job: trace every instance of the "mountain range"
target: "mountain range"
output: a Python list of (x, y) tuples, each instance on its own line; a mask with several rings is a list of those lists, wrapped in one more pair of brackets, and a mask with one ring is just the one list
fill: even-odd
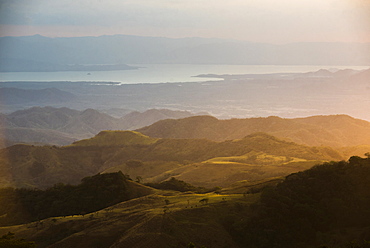
[[(102, 131), (91, 138), (76, 141), (66, 146), (38, 146), (22, 144), (14, 145), (0, 150), (0, 236), (0, 245), (26, 241), (22, 239), (35, 241), (39, 247), (189, 247), (246, 247), (251, 244), (255, 247), (305, 247), (316, 248), (322, 246), (337, 248), (352, 247), (367, 248), (370, 194), (368, 190), (370, 157), (364, 158), (353, 156), (346, 162), (347, 154), (358, 150), (369, 152), (369, 122), (342, 115), (332, 115), (289, 119), (275, 117), (220, 120), (211, 116), (194, 116), (173, 120), (162, 120), (136, 131)], [(1, 116), (2, 123), (15, 128), (23, 125), (23, 129), (58, 130), (78, 133), (84, 130), (92, 131), (109, 124), (108, 120), (120, 120), (92, 109), (81, 111), (66, 108), (36, 107)], [(134, 121), (143, 114), (151, 119), (171, 115), (179, 117), (187, 113), (164, 110), (150, 110), (147, 114), (134, 112), (128, 115), (129, 124), (135, 126), (142, 121)], [(150, 189), (159, 185), (170, 185), (168, 189)], [(185, 191), (180, 193), (176, 187), (186, 185)], [(208, 188), (202, 192), (193, 192), (197, 187)], [(302, 143), (319, 144), (318, 146), (309, 146)], [(322, 146), (326, 143), (337, 147)], [(294, 138), (302, 144), (293, 143)], [(339, 148), (344, 145), (355, 146)]]
[(222, 120), (206, 115), (195, 116), (191, 113), (186, 111), (177, 111), (165, 109), (151, 109), (143, 112), (133, 111), (120, 118), (113, 117), (93, 109), (81, 111), (65, 108), (41, 107), (33, 107), (29, 109), (16, 111), (12, 113), (0, 115), (2, 139), (10, 144), (19, 143), (24, 143), (62, 145), (67, 145), (77, 140), (89, 138), (104, 130), (135, 130), (151, 137), (159, 138), (206, 139), (220, 141), (239, 139), (256, 132), (262, 132), (300, 144), (312, 146), (351, 147), (365, 145), (370, 145), (370, 122), (358, 119), (345, 115), (314, 116), (303, 118), (282, 118), (274, 116), (267, 117), (238, 119), (226, 119)]
[(146, 126), (163, 119), (178, 118), (182, 118), (192, 116), (191, 112), (183, 111), (177, 111), (162, 109), (152, 109), (142, 112), (134, 111), (120, 118), (115, 118), (111, 116), (92, 109), (88, 109), (83, 111), (74, 110), (67, 108), (39, 107), (34, 107), (17, 111), (6, 115), (4, 114), (0, 115), (1, 131), (4, 140), (11, 143), (23, 143), (63, 145), (67, 145), (77, 140), (92, 137), (103, 130), (131, 130)]
[[(269, 65), (275, 64), (286, 65), (367, 65), (370, 59), (370, 43), (302, 43), (294, 43), (281, 45), (258, 43), (230, 40), (198, 38), (184, 38), (176, 39), (157, 37), (147, 37), (124, 35), (89, 37), (51, 38), (35, 35), (36, 36), (13, 37), (0, 37), (0, 44), (2, 51), (0, 58), (1, 71), (38, 71), (65, 70), (66, 65), (79, 65), (83, 70), (82, 65), (120, 64), (124, 63), (131, 64), (169, 63), (186, 64), (236, 64)], [(59, 66), (51, 66), (54, 64)]]

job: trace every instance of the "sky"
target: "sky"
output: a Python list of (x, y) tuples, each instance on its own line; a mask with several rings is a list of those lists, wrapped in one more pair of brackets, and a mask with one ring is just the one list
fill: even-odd
[(174, 38), (193, 37), (221, 38), (259, 42), (274, 43), (307, 42), (370, 42), (370, 0), (227, 0), (83, 0), (0, 0), (0, 36), (22, 36), (38, 34), (51, 37), (94, 36), (120, 34), (148, 36), (157, 36)]

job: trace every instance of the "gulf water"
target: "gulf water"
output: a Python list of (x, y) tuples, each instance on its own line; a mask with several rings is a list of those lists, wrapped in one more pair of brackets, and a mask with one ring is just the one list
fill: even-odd
[(199, 82), (213, 80), (219, 80), (221, 79), (194, 77), (201, 74), (216, 74), (220, 75), (227, 74), (255, 74), (278, 73), (295, 73), (316, 71), (322, 69), (336, 70), (343, 69), (352, 69), (359, 70), (368, 69), (368, 66), (334, 66), (290, 65), (210, 65), (188, 64), (142, 64), (138, 65), (132, 65), (140, 68), (133, 70), (103, 71), (74, 71), (52, 72), (12, 72), (0, 73), (0, 81), (4, 82), (19, 81), (33, 81), (46, 82), (50, 81), (93, 82), (115, 82), (123, 84), (158, 83), (193, 82)]

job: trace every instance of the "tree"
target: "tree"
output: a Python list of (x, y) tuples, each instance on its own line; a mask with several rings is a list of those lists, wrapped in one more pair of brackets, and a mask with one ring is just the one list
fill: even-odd
[(136, 178), (136, 182), (141, 183), (143, 179), (141, 176), (137, 176)]

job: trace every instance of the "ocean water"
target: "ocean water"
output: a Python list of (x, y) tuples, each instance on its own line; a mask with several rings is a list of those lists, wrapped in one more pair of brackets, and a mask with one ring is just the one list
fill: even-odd
[(331, 70), (342, 69), (354, 69), (356, 70), (369, 69), (365, 66), (314, 66), (296, 65), (292, 66), (272, 65), (217, 65), (171, 64), (141, 64), (139, 65), (133, 65), (141, 68), (134, 70), (104, 71), (77, 71), (55, 72), (12, 72), (0, 73), (0, 81), (4, 82), (19, 81), (41, 81), (45, 82), (52, 81), (66, 81), (111, 82), (115, 82), (123, 84), (158, 83), (191, 82), (197, 82), (213, 80), (220, 80), (218, 79), (193, 77), (202, 74), (255, 74), (278, 73), (294, 73), (316, 71), (320, 69), (327, 69)]

